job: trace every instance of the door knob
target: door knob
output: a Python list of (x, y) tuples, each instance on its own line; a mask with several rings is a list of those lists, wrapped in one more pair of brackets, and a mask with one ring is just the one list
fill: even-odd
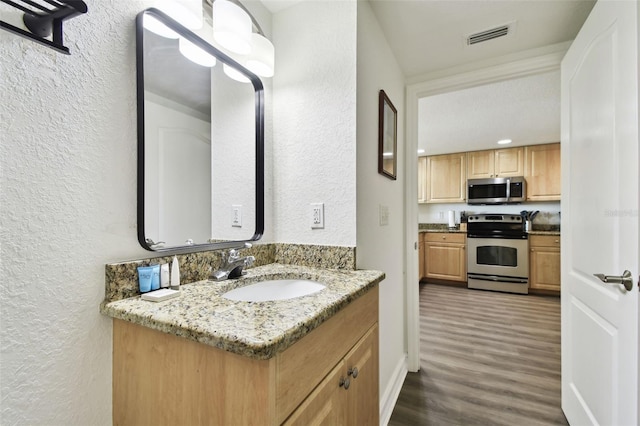
[(633, 287), (633, 280), (631, 272), (625, 269), (622, 276), (609, 276), (602, 274), (593, 274), (598, 278), (604, 283), (615, 284), (623, 284), (627, 291), (631, 291)]

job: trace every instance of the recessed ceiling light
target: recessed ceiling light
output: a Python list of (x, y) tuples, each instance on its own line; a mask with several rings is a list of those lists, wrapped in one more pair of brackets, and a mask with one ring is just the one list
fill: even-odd
[(512, 143), (512, 140), (510, 139), (502, 139), (504, 140), (499, 140), (497, 143), (500, 145), (504, 145)]
[(393, 152), (383, 152), (383, 157), (393, 157)]
[(417, 152), (419, 154), (424, 154), (425, 152), (425, 150), (423, 149), (418, 149)]

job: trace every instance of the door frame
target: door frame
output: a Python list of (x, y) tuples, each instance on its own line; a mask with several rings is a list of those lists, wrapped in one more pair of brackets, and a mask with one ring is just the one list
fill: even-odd
[(571, 43), (565, 42), (516, 54), (457, 68), (420, 77), (418, 81), (409, 80), (406, 87), (405, 156), (405, 197), (406, 266), (406, 301), (407, 369), (412, 372), (420, 371), (419, 289), (417, 240), (418, 236), (418, 207), (417, 196), (418, 192), (417, 161), (418, 131), (418, 103), (420, 98), (473, 87), (485, 84), (508, 80), (558, 70), (562, 60)]

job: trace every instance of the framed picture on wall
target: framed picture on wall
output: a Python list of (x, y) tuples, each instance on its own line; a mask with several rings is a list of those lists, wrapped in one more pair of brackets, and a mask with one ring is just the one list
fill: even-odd
[(390, 99), (382, 89), (379, 93), (379, 147), (378, 170), (379, 173), (393, 180), (396, 180), (397, 172), (397, 111)]

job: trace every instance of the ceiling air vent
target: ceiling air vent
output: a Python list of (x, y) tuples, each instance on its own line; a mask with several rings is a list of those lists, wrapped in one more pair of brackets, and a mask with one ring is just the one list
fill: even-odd
[(490, 40), (508, 35), (510, 32), (510, 25), (505, 25), (498, 27), (470, 35), (467, 38), (467, 45), (472, 45)]

